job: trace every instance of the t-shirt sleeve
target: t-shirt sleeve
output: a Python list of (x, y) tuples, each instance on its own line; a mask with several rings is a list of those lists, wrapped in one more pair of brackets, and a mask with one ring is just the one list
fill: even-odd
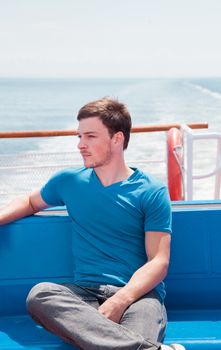
[(163, 232), (172, 233), (172, 227), (171, 229), (172, 222), (172, 218), (170, 200), (167, 188), (162, 186), (160, 189), (156, 190), (146, 202), (144, 207), (145, 213), (145, 217), (144, 226), (145, 232), (152, 231), (156, 231)]
[(41, 189), (40, 192), (43, 199), (48, 205), (55, 206), (63, 206), (65, 205), (62, 198), (62, 190), (63, 186), (64, 176), (62, 172), (58, 172), (49, 179), (44, 185)]

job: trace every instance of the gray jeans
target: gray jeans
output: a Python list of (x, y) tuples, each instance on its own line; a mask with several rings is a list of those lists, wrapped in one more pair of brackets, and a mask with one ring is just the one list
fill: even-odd
[(35, 321), (51, 332), (59, 336), (65, 341), (85, 350), (105, 350), (116, 349), (133, 350), (137, 349), (142, 350), (146, 349), (153, 350), (160, 349), (160, 343), (164, 336), (167, 320), (165, 308), (155, 291), (150, 292), (134, 303), (126, 310), (119, 324), (108, 319), (96, 310), (103, 302), (116, 293), (119, 287), (107, 285), (93, 286), (80, 286), (72, 284), (59, 284), (44, 282), (46, 283), (40, 283), (33, 287), (28, 296), (27, 301), (27, 307), (29, 312)]

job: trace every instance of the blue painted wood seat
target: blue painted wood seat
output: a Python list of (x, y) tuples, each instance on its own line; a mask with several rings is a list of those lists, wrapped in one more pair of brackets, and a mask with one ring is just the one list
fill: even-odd
[[(188, 350), (210, 350), (221, 349), (221, 258), (219, 253), (221, 244), (221, 210), (219, 206), (181, 206), (173, 207), (173, 235), (170, 270), (166, 280), (167, 292), (166, 304), (168, 311), (169, 323), (165, 343), (179, 342), (184, 344)], [(70, 220), (63, 211), (51, 212), (47, 215), (37, 215), (0, 228), (0, 349), (11, 350), (21, 349), (26, 350), (45, 350), (49, 349), (64, 350), (73, 349), (71, 345), (66, 344), (57, 337), (49, 333), (35, 323), (27, 314), (25, 304), (26, 296), (33, 285), (41, 281), (49, 281), (64, 282), (71, 281), (72, 274), (71, 253), (71, 239)]]

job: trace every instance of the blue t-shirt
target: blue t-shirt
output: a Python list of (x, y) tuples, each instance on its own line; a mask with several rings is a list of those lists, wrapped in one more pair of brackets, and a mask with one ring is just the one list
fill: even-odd
[[(73, 234), (73, 260), (74, 264), (73, 283), (83, 285), (109, 284), (119, 286), (125, 285), (137, 269), (147, 262), (145, 247), (145, 231), (157, 231), (171, 233), (171, 217), (170, 202), (166, 186), (135, 168), (131, 176), (127, 179), (108, 186), (103, 186), (93, 169), (82, 168), (78, 169), (71, 168), (63, 170), (54, 175), (44, 186), (41, 190), (42, 199), (48, 204), (54, 206), (66, 206), (68, 213), (72, 220)], [(156, 288), (163, 300), (165, 295), (164, 285), (162, 281)]]

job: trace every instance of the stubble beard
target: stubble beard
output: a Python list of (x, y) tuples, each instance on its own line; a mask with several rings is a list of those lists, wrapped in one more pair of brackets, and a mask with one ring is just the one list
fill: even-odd
[(92, 168), (94, 169), (106, 166), (110, 163), (113, 158), (113, 155), (111, 150), (109, 148), (105, 154), (102, 159), (95, 161), (97, 160), (92, 161), (87, 163), (87, 159), (85, 160), (84, 158), (84, 164), (85, 168)]

